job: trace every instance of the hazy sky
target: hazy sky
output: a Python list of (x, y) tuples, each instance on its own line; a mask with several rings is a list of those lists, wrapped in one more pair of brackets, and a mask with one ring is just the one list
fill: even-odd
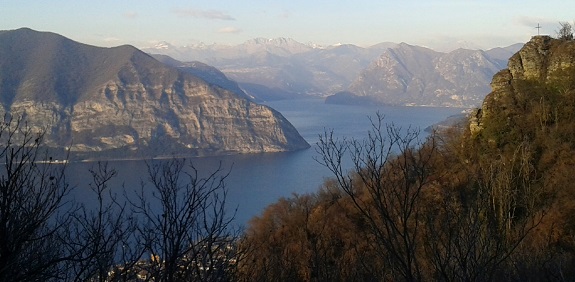
[(272, 38), (287, 37), (306, 43), (310, 42), (326, 45), (345, 43), (367, 46), (382, 42), (403, 42), (440, 49), (451, 48), (458, 41), (464, 41), (478, 47), (489, 48), (527, 41), (533, 35), (537, 34), (535, 27), (538, 23), (542, 26), (541, 33), (555, 35), (560, 20), (572, 22), (575, 18), (575, 0), (482, 0), (321, 0), (212, 0), (190, 1), (178, 0), (170, 1), (154, 0), (14, 0), (10, 1), (0, 0), (0, 30), (28, 27), (38, 30), (55, 32), (81, 42), (99, 46), (111, 46), (130, 44), (140, 47), (150, 46), (159, 41), (166, 41), (179, 46), (197, 42), (212, 43), (237, 44), (256, 37)]

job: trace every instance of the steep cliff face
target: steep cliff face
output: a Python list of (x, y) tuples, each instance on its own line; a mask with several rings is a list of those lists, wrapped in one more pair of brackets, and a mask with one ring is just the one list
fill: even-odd
[(114, 157), (147, 157), (176, 154), (191, 155), (212, 155), (230, 153), (274, 152), (300, 149), (310, 147), (292, 125), (279, 113), (268, 107), (256, 104), (228, 90), (211, 84), (187, 72), (162, 64), (146, 54), (130, 46), (123, 46), (112, 48), (101, 48), (80, 44), (55, 34), (22, 29), (0, 32), (0, 88), (2, 108), (0, 114), (22, 115), (30, 125), (39, 129), (47, 129), (46, 144), (58, 148), (69, 147), (73, 154), (92, 158), (97, 151), (99, 156)]
[[(575, 62), (575, 42), (555, 39), (548, 36), (534, 36), (524, 47), (509, 59), (508, 67), (494, 75), (491, 84), (491, 93), (487, 95), (481, 107), (472, 118), (470, 125), (471, 132), (476, 134), (483, 129), (482, 122), (496, 112), (501, 115), (501, 111), (512, 112), (525, 107), (522, 103), (527, 98), (531, 99), (535, 97), (523, 97), (530, 92), (537, 92), (536, 87), (544, 87), (555, 90), (559, 93), (569, 90), (572, 85), (567, 85), (573, 82)], [(550, 97), (542, 97), (540, 103), (544, 103)], [(539, 108), (545, 108), (543, 104)], [(529, 91), (524, 91), (529, 87)]]
[(518, 79), (531, 79), (538, 80), (543, 82), (548, 81), (559, 71), (567, 69), (575, 65), (575, 46), (572, 41), (567, 41), (554, 39), (548, 36), (534, 36), (520, 51), (509, 59), (508, 68), (513, 78)]

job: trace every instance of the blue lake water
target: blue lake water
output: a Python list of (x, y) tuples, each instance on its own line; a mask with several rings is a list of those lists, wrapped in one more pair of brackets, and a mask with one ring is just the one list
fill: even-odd
[[(315, 146), (324, 130), (333, 130), (336, 136), (350, 138), (364, 138), (371, 127), (369, 116), (374, 117), (377, 111), (385, 116), (385, 122), (406, 128), (410, 126), (417, 127), (422, 130), (455, 114), (461, 113), (463, 109), (453, 108), (371, 106), (348, 106), (324, 104), (322, 99), (307, 99), (303, 100), (289, 100), (270, 102), (266, 104), (282, 113), (298, 130), (303, 137), (313, 146), (309, 149), (295, 152), (256, 154), (195, 158), (191, 160), (201, 172), (210, 172), (217, 168), (220, 161), (225, 169), (233, 166), (226, 182), (228, 191), (227, 208), (237, 208), (236, 223), (244, 225), (253, 217), (260, 214), (266, 206), (276, 201), (281, 197), (288, 197), (295, 193), (315, 192), (330, 174), (328, 170), (313, 159), (318, 156)], [(144, 161), (115, 161), (108, 164), (119, 172), (112, 184), (115, 191), (140, 189), (140, 182), (147, 179), (147, 168)], [(68, 166), (68, 179), (76, 188), (75, 197), (81, 202), (91, 202), (87, 188), (90, 181), (88, 170), (93, 164), (87, 163), (79, 163)]]

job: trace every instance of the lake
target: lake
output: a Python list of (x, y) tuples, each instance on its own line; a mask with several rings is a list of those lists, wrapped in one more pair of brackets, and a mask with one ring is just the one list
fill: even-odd
[[(301, 194), (316, 191), (326, 178), (330, 177), (330, 172), (313, 159), (318, 156), (315, 146), (324, 130), (333, 130), (335, 136), (360, 139), (365, 137), (371, 128), (369, 116), (375, 117), (377, 112), (384, 114), (386, 123), (393, 123), (404, 128), (411, 126), (423, 129), (443, 120), (452, 115), (461, 113), (463, 109), (455, 108), (371, 106), (349, 106), (325, 104), (322, 99), (304, 99), (300, 100), (285, 100), (265, 103), (280, 112), (293, 124), (312, 147), (308, 149), (294, 152), (251, 154), (195, 158), (191, 160), (201, 172), (212, 172), (221, 161), (224, 168), (232, 168), (226, 183), (228, 190), (227, 207), (232, 209), (237, 207), (236, 224), (244, 225), (253, 217), (260, 214), (266, 206), (276, 201), (281, 197), (288, 197), (295, 193)], [(147, 170), (145, 161), (114, 161), (108, 163), (119, 172), (112, 184), (115, 191), (121, 193), (122, 185), (128, 190), (139, 189), (141, 180), (147, 180)], [(70, 184), (77, 187), (75, 194), (76, 199), (89, 204), (90, 198), (87, 188), (90, 181), (88, 170), (93, 164), (87, 163), (74, 163), (69, 165), (67, 173)]]

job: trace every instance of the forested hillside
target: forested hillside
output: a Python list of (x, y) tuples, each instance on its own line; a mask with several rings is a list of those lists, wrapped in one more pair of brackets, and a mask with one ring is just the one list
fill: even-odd
[[(238, 269), (245, 281), (392, 281), (396, 280), (417, 281), (439, 280), (448, 281), (508, 281), (575, 280), (575, 222), (572, 216), (575, 210), (575, 100), (575, 41), (536, 36), (511, 58), (507, 68), (494, 76), (491, 93), (486, 97), (482, 107), (458, 126), (431, 134), (424, 142), (418, 143), (418, 132), (401, 130), (385, 123), (383, 115), (373, 118), (373, 132), (364, 140), (335, 140), (329, 132), (322, 137), (319, 147), (323, 157), (320, 161), (333, 172), (334, 178), (326, 182), (318, 192), (284, 199), (268, 207), (262, 215), (252, 220), (242, 244), (248, 255)], [(343, 158), (351, 158), (356, 167), (350, 172), (342, 171)]]

